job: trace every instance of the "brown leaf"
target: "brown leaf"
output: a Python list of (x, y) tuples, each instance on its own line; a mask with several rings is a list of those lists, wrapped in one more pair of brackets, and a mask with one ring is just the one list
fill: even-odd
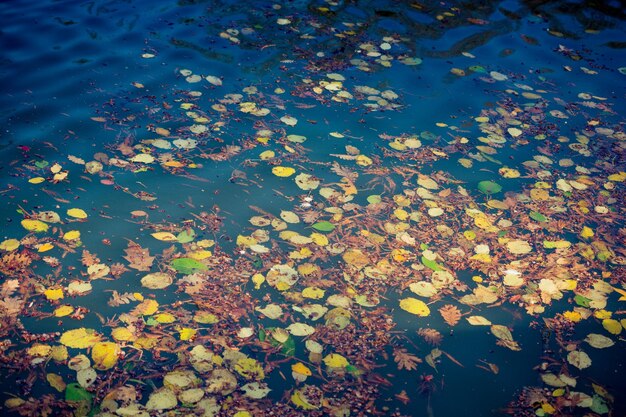
[(155, 258), (149, 255), (149, 250), (143, 248), (139, 245), (133, 242), (129, 241), (128, 247), (125, 250), (126, 256), (123, 257), (129, 262), (129, 267), (136, 269), (140, 271), (149, 271), (152, 264)]
[(81, 261), (83, 265), (88, 267), (89, 266), (100, 263), (100, 259), (95, 255), (86, 250), (83, 250), (82, 255)]
[(461, 312), (456, 306), (448, 304), (440, 308), (439, 312), (448, 325), (454, 326), (458, 323), (462, 316)]
[(129, 304), (131, 302), (136, 301), (136, 299), (133, 294), (129, 292), (121, 294), (116, 291), (113, 291), (112, 294), (111, 299), (106, 303), (110, 306), (115, 307), (125, 304)]
[(9, 279), (11, 280), (6, 280), (2, 285), (2, 287), (0, 291), (0, 296), (1, 298), (5, 298), (11, 296), (19, 287), (19, 280), (15, 279)]
[(420, 328), (417, 333), (422, 337), (423, 337), (426, 342), (433, 346), (439, 346), (442, 340), (442, 336), (440, 332), (435, 329), (429, 328)]
[(128, 271), (129, 271), (124, 264), (120, 263), (115, 263), (110, 266), (110, 274), (115, 277), (118, 277), (124, 273)]
[(21, 311), (24, 304), (24, 302), (22, 299), (15, 297), (8, 297), (0, 301), (0, 317), (14, 317), (18, 315)]
[(394, 349), (393, 354), (394, 360), (397, 364), (398, 369), (401, 370), (403, 369), (410, 370), (408, 371), (417, 369), (417, 365), (423, 361), (418, 357), (408, 353), (407, 349), (401, 348), (399, 349)]

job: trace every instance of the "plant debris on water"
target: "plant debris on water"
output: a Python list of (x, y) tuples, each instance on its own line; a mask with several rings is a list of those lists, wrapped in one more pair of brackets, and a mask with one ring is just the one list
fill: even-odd
[[(497, 403), (500, 413), (518, 416), (599, 416), (623, 410), (623, 360), (612, 370), (612, 358), (623, 358), (626, 290), (625, 158), (624, 97), (598, 81), (595, 91), (578, 87), (578, 77), (623, 77), (624, 69), (597, 65), (592, 51), (575, 49), (576, 41), (556, 21), (534, 22), (549, 31), (537, 37), (511, 32), (528, 48), (538, 48), (565, 67), (547, 63), (558, 75), (483, 58), (476, 37), (462, 41), (460, 51), (420, 54), (405, 33), (368, 29), (362, 18), (329, 0), (305, 8), (276, 4), (264, 9), (264, 20), (212, 22), (212, 47), (193, 46), (208, 59), (219, 44), (248, 53), (277, 53), (269, 79), (249, 69), (248, 79), (213, 71), (206, 61), (191, 62), (170, 72), (166, 82), (155, 82), (149, 73), (161, 65), (159, 48), (192, 48), (181, 39), (136, 46), (135, 54), (146, 72), (137, 72), (120, 93), (104, 95), (77, 123), (90, 125), (102, 137), (92, 149), (58, 145), (53, 153), (40, 150), (54, 145), (42, 140), (19, 149), (18, 157), (3, 162), (11, 176), (1, 193), (8, 221), (0, 245), (0, 357), (3, 377), (16, 383), (4, 387), (3, 414), (27, 416), (275, 416), (424, 415), (448, 391), (480, 381), (497, 385), (516, 378), (514, 368), (528, 371), (507, 400)], [(421, 110), (410, 105), (423, 88), (394, 77), (394, 70), (417, 78), (440, 79), (451, 99), (468, 88), (483, 91), (482, 107), (451, 105), (427, 125), (412, 126), (399, 121)], [(492, 27), (489, 16), (440, 2), (415, 3), (407, 7), (446, 29)], [(374, 19), (402, 19), (396, 11), (370, 10)], [(454, 60), (443, 72), (431, 62), (443, 58)], [(363, 130), (341, 124), (354, 116)], [(428, 25), (415, 23), (417, 32), (426, 36)]]

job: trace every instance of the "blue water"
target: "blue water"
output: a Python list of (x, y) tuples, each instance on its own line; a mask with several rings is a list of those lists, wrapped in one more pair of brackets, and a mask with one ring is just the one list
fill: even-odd
[[(623, 333), (607, 330), (607, 319), (626, 325), (618, 291), (625, 288), (624, 233), (625, 110), (624, 9), (620, 3), (491, 1), (472, 3), (378, 1), (355, 2), (119, 1), (11, 1), (0, 4), (1, 210), (0, 256), (2, 376), (2, 415), (45, 415), (46, 405), (53, 405), (52, 415), (119, 415), (114, 408), (136, 403), (142, 410), (164, 385), (163, 376), (175, 370), (194, 371), (205, 400), (185, 403), (178, 389), (172, 416), (203, 412), (213, 400), (221, 415), (334, 415), (485, 416), (508, 415), (625, 415)], [(95, 329), (102, 342), (113, 342), (120, 356), (109, 369), (96, 369), (97, 382), (80, 386), (67, 360), (83, 353), (94, 361), (94, 346), (68, 347), (68, 359), (35, 354), (32, 346), (67, 344), (61, 335), (76, 328)], [(233, 392), (206, 392), (214, 374), (191, 367), (189, 351), (198, 344), (227, 359), (235, 350), (264, 366), (269, 395), (259, 400), (244, 396), (241, 387), (255, 379), (237, 371), (237, 359), (214, 364), (237, 380)], [(330, 244), (294, 243), (277, 227), (252, 225), (252, 216), (279, 219), (282, 211), (296, 212), (301, 221), (282, 225), (288, 230), (309, 237), (316, 222), (329, 221), (334, 229), (319, 232)], [(251, 278), (283, 263), (296, 267), (309, 263), (320, 269), (285, 289), (266, 282), (256, 288)], [(455, 277), (432, 298), (414, 294), (409, 284), (432, 280), (433, 272), (421, 256), (431, 253)], [(333, 327), (331, 315), (314, 322), (296, 311), (308, 303), (336, 308), (332, 295), (344, 301), (351, 325), (342, 331)], [(272, 348), (261, 334), (295, 322), (315, 327), (310, 336), (291, 335), (296, 353)], [(470, 325), (465, 318), (476, 315), (509, 328), (520, 352), (499, 345), (490, 327)], [(201, 240), (215, 241), (197, 274), (175, 269), (172, 259), (196, 256)], [(321, 343), (324, 356), (341, 354), (350, 364), (336, 373), (306, 351), (305, 339)], [(354, 248), (368, 255), (367, 267), (391, 268), (382, 281), (350, 265), (342, 256)], [(136, 270), (124, 256), (131, 240), (158, 258), (145, 271)], [(577, 281), (577, 289), (562, 290), (564, 298), (541, 300), (540, 279)], [(55, 211), (62, 219), (40, 234), (26, 231), (21, 220), (37, 218), (42, 211)], [(127, 270), (96, 279), (88, 273), (84, 250), (107, 266), (124, 265)], [(143, 298), (159, 302), (158, 312), (175, 315), (174, 323), (156, 323), (153, 315), (133, 312)], [(463, 301), (482, 281), (497, 293), (497, 301), (473, 306)], [(326, 401), (306, 408), (290, 398), (305, 387), (319, 387)], [(143, 348), (134, 340), (115, 339), (111, 328), (129, 327), (134, 338), (158, 336), (157, 347)], [(161, 270), (174, 280), (165, 290), (144, 288), (141, 277)], [(417, 331), (430, 328), (439, 332), (441, 354), (432, 367), (427, 361), (433, 347)], [(399, 302), (409, 296), (427, 303), (431, 314), (421, 317), (402, 310)], [(560, 392), (540, 378), (549, 373), (573, 376), (577, 381)], [(150, 234), (163, 230), (177, 234), (193, 228), (193, 241), (159, 241)], [(399, 369), (393, 357), (402, 348), (419, 359), (415, 370)], [(456, 306), (463, 315), (454, 327), (444, 322), (438, 310), (447, 305)], [(506, 245), (513, 238), (531, 242), (532, 252), (512, 255)], [(583, 341), (589, 333), (603, 335), (615, 344), (599, 350)], [(580, 369), (566, 359), (570, 351), (584, 351), (593, 363)], [(71, 281), (78, 280), (91, 283), (92, 291), (75, 297), (67, 294)], [(285, 314), (277, 321), (255, 311), (271, 303), (281, 305)], [(520, 270), (524, 284), (514, 288), (503, 283), (505, 269)], [(593, 285), (605, 290), (606, 305), (585, 305)], [(291, 365), (303, 362), (312, 373), (304, 383), (293, 380)], [(293, 179), (304, 172), (315, 176), (320, 186), (302, 190)], [(50, 317), (63, 304), (86, 309), (81, 316)], [(503, 190), (490, 196), (479, 192), (479, 181), (495, 181)], [(240, 102), (253, 102), (270, 113), (257, 116), (241, 111)], [(323, 87), (339, 76), (351, 99)], [(487, 230), (468, 214), (483, 211), (497, 230)], [(199, 323), (192, 318), (197, 310), (212, 312), (218, 323)], [(421, 197), (425, 187), (418, 174), (438, 183), (433, 197)], [(471, 260), (479, 244), (488, 246), (491, 262)], [(389, 144), (419, 137), (422, 145), (398, 150)], [(546, 241), (567, 240), (573, 246), (556, 251), (542, 245)], [(307, 286), (325, 289), (320, 299), (307, 299), (302, 292)], [(68, 385), (55, 390), (46, 377), (56, 373)], [(131, 400), (118, 394), (125, 385), (142, 394)], [(82, 208), (88, 217), (80, 221), (66, 213), (69, 208)], [(275, 166), (295, 169), (287, 178), (272, 174)], [(578, 391), (588, 401), (584, 407), (569, 406)], [(176, 147), (176, 139), (198, 140), (190, 149)], [(357, 304), (362, 295), (379, 299), (375, 306)], [(264, 249), (237, 240), (253, 234)], [(196, 330), (195, 338), (181, 340), (181, 327)], [(97, 160), (103, 170), (89, 173), (84, 163)], [(195, 278), (204, 282), (196, 292), (183, 283)], [(518, 178), (505, 178), (500, 168), (519, 170)], [(44, 291), (60, 289), (64, 298), (55, 301)], [(130, 161), (138, 155), (151, 155), (154, 162)], [(127, 298), (125, 303), (112, 302), (113, 290)], [(238, 337), (241, 327), (253, 330), (251, 338)], [(579, 322), (562, 318), (564, 312), (579, 314)], [(157, 138), (170, 144), (170, 149), (152, 146)], [(80, 239), (63, 239), (69, 231), (80, 231)], [(553, 318), (571, 330), (550, 328)], [(531, 211), (546, 215), (546, 221), (529, 218)], [(584, 225), (594, 231), (593, 237), (580, 236)], [(206, 133), (192, 133), (191, 126), (206, 126)], [(280, 120), (284, 115), (297, 119), (295, 126)], [(547, 199), (533, 193), (542, 188), (549, 190)], [(56, 165), (67, 177), (55, 181)], [(444, 210), (440, 217), (428, 211), (436, 206)], [(389, 229), (399, 223), (406, 235)], [(575, 186), (564, 191), (559, 179)], [(546, 311), (531, 311), (536, 303)]]

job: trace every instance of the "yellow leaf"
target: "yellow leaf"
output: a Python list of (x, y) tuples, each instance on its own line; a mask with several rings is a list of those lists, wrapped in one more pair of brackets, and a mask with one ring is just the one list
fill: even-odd
[(53, 346), (51, 352), (50, 357), (54, 360), (60, 362), (67, 360), (69, 355), (66, 347), (62, 345), (56, 345), (58, 346)]
[(196, 336), (197, 330), (190, 328), (181, 328), (179, 331), (179, 339), (183, 341), (190, 340)]
[(160, 340), (160, 339), (161, 338), (152, 336), (153, 337), (149, 337), (145, 336), (147, 337), (139, 337), (133, 344), (133, 346), (140, 349), (144, 349), (149, 350), (154, 348)]
[(7, 239), (0, 243), (0, 249), (7, 251), (12, 251), (16, 249), (20, 246), (20, 242), (16, 239)]
[(500, 175), (505, 178), (517, 178), (521, 175), (519, 171), (515, 169), (507, 168), (500, 168), (499, 171)]
[(556, 410), (551, 404), (547, 403), (542, 403), (541, 407), (544, 412), (549, 414), (553, 414)]
[(595, 317), (601, 320), (605, 319), (609, 319), (612, 317), (612, 313), (609, 311), (605, 310), (601, 309), (603, 310), (598, 310), (594, 311), (594, 317)]
[(252, 281), (255, 285), (255, 289), (259, 290), (264, 281), (265, 283), (265, 278), (262, 274), (258, 273), (252, 276)]
[(49, 226), (45, 223), (41, 221), (37, 220), (29, 219), (25, 219), (21, 221), (21, 224), (26, 230), (34, 232), (43, 232), (47, 231)]
[(46, 374), (46, 378), (51, 387), (55, 389), (59, 392), (63, 392), (66, 388), (66, 384), (61, 376), (57, 374), (51, 373)]
[(368, 166), (372, 164), (373, 163), (372, 159), (367, 156), (363, 155), (357, 155), (356, 160), (356, 164), (362, 166)]
[[(261, 160), (266, 160), (271, 159), (275, 157), (275, 152), (271, 150), (265, 150), (267, 151), (262, 152), (259, 156)], [(259, 138), (256, 139), (259, 140)]]
[(157, 310), (159, 305), (157, 301), (150, 299), (145, 300), (135, 307), (133, 311), (133, 315), (150, 315), (154, 314)]
[(581, 237), (586, 239), (594, 236), (594, 232), (593, 231), (590, 227), (586, 226), (584, 226), (580, 234)]
[(119, 341), (134, 341), (137, 339), (135, 335), (127, 328), (123, 327), (118, 327), (111, 330), (111, 336), (114, 340)]
[(44, 291), (44, 295), (45, 295), (47, 299), (52, 301), (57, 300), (64, 298), (63, 289), (59, 288), (57, 289), (48, 289)]
[(140, 293), (137, 292), (133, 293), (133, 298), (134, 296), (135, 300), (140, 301), (140, 302), (144, 300), (144, 296)]
[(295, 169), (291, 167), (290, 167), (277, 166), (272, 168), (272, 173), (275, 175), (279, 177), (288, 177), (294, 174), (295, 173)]
[(59, 307), (54, 310), (54, 316), (57, 317), (62, 317), (67, 316), (72, 313), (73, 313), (74, 309), (72, 306), (68, 305), (64, 305)]
[(332, 368), (343, 368), (349, 365), (349, 363), (346, 358), (339, 354), (332, 353), (323, 358), (323, 360), (327, 367)]
[(32, 184), (39, 184), (45, 181), (45, 178), (41, 177), (35, 177), (28, 180), (28, 182)]
[(87, 218), (87, 214), (84, 210), (77, 208), (67, 209), (67, 214), (68, 216), (76, 218), (81, 219)]
[(75, 240), (80, 238), (80, 231), (74, 230), (66, 232), (63, 236), (63, 239), (67, 241)]
[(207, 250), (195, 250), (197, 251), (189, 252), (187, 256), (193, 259), (200, 260), (205, 259), (212, 256), (212, 252)]
[(618, 173), (609, 175), (607, 178), (609, 181), (622, 182), (626, 180), (626, 172), (620, 172)]
[(476, 226), (482, 229), (488, 229), (492, 227), (492, 224), (485, 214), (481, 213), (475, 217), (474, 218), (474, 222)]
[(36, 343), (27, 350), (28, 354), (32, 356), (42, 357), (46, 357), (50, 354), (51, 350), (51, 346), (47, 345)]
[(155, 239), (162, 241), (177, 241), (177, 237), (171, 233), (169, 232), (156, 232), (151, 234)]
[(250, 236), (237, 235), (236, 244), (239, 246), (251, 246), (257, 244), (258, 242), (257, 240)]
[(302, 290), (302, 296), (306, 298), (315, 299), (320, 299), (324, 297), (325, 293), (323, 289), (315, 287), (308, 287)]
[(98, 342), (93, 346), (92, 351), (92, 358), (94, 362), (93, 367), (98, 370), (106, 370), (112, 368), (117, 363), (118, 355), (122, 352), (118, 344), (111, 342)]
[(329, 244), (329, 241), (327, 237), (321, 233), (313, 232), (310, 236), (313, 242), (319, 246), (325, 246)]
[(294, 372), (302, 375), (311, 376), (312, 374), (311, 370), (306, 366), (300, 362), (297, 363), (291, 366), (292, 372)]
[(38, 248), (38, 252), (45, 252), (50, 250), (54, 248), (54, 245), (48, 242), (43, 244)]
[(242, 358), (237, 361), (234, 367), (234, 369), (237, 373), (243, 377), (248, 380), (262, 380), (265, 376), (263, 366), (256, 360), (252, 358)]
[(615, 335), (619, 335), (621, 333), (622, 329), (620, 322), (614, 319), (604, 319), (602, 322), (603, 327), (610, 333)]
[(175, 322), (177, 318), (173, 315), (169, 313), (161, 313), (154, 316), (154, 319), (158, 322), (162, 324), (166, 324)]
[(563, 316), (568, 320), (573, 322), (577, 322), (581, 321), (582, 317), (580, 313), (575, 311), (567, 311), (563, 313)]
[(397, 248), (392, 250), (391, 255), (392, 259), (397, 262), (402, 262), (406, 261), (409, 257), (410, 256), (410, 252), (408, 250), (400, 248)]
[(178, 168), (183, 167), (186, 165), (178, 161), (173, 160), (169, 160), (163, 164), (164, 166)]
[(85, 348), (92, 347), (96, 343), (100, 341), (100, 336), (93, 329), (80, 328), (72, 330), (67, 331), (60, 337), (60, 343), (68, 347), (75, 348)]
[(410, 313), (423, 317), (430, 315), (430, 310), (426, 304), (422, 301), (411, 297), (407, 297), (407, 298), (400, 300), (400, 307), (404, 310)]
[(406, 210), (399, 208), (394, 210), (394, 216), (400, 220), (402, 221), (406, 220), (409, 216), (409, 214)]

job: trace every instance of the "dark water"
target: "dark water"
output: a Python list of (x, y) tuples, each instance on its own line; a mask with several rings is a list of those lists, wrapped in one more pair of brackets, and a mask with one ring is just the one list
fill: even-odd
[[(298, 1), (284, 2), (190, 1), (168, 2), (114, 1), (11, 1), (0, 4), (2, 100), (0, 187), (2, 230), (0, 260), (3, 415), (405, 415), (416, 416), (577, 415), (624, 415), (624, 264), (625, 109), (624, 6), (622, 2), (490, 1), (470, 2)], [(215, 355), (198, 365), (198, 345)], [(281, 307), (283, 313), (258, 312), (268, 305)], [(270, 388), (269, 393), (245, 394), (253, 388)], [(81, 339), (74, 329), (96, 332)], [(156, 284), (141, 278), (158, 272)], [(92, 287), (75, 293), (78, 282)], [(311, 308), (323, 317), (301, 313)], [(75, 365), (83, 354), (89, 363)]]

